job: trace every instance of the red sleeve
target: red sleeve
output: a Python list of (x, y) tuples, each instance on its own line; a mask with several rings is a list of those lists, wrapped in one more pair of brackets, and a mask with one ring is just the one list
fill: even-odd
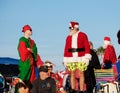
[(106, 48), (104, 54), (103, 62), (105, 62), (105, 60), (109, 60), (109, 48)]
[(116, 53), (113, 46), (109, 45), (108, 45), (105, 51), (104, 56), (103, 62), (105, 62), (105, 60), (109, 60), (110, 61), (114, 64), (115, 64), (117, 60)]
[(40, 55), (38, 53), (37, 57), (37, 61), (36, 62), (37, 66), (42, 66), (43, 65), (43, 61), (41, 59)]
[(86, 34), (84, 34), (84, 40), (85, 50), (85, 54), (90, 54), (90, 48), (88, 38)]
[(29, 55), (30, 52), (27, 50), (27, 46), (26, 48), (25, 42), (23, 42), (21, 41), (19, 45), (19, 46), (18, 50), (20, 55), (20, 59), (23, 61), (26, 61), (28, 59)]
[(72, 41), (71, 43), (72, 39), (72, 36), (68, 36), (66, 39), (66, 41), (64, 51), (64, 57), (71, 57), (72, 55), (72, 53), (68, 52), (68, 49), (72, 47), (71, 44), (72, 46)]

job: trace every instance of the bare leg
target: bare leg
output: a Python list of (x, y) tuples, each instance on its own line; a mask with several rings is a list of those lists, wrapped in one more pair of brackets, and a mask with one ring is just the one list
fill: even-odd
[(80, 80), (79, 85), (80, 83), (80, 91), (84, 91), (84, 72), (83, 71), (79, 71), (80, 78), (79, 82)]
[(75, 71), (71, 71), (71, 80), (70, 78), (71, 84), (71, 88), (74, 89), (75, 89)]

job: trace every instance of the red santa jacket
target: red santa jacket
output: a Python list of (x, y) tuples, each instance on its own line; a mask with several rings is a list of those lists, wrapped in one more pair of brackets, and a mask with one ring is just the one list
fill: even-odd
[(109, 61), (110, 62), (113, 64), (115, 64), (117, 60), (116, 53), (114, 47), (112, 45), (108, 45), (105, 50), (104, 55), (103, 62)]
[[(90, 60), (91, 57), (90, 52), (90, 48), (88, 38), (86, 34), (82, 32), (78, 31), (76, 34), (72, 35), (68, 35), (66, 39), (66, 42), (64, 51), (64, 55), (63, 62), (81, 62), (83, 58), (89, 58)], [(84, 51), (78, 52), (69, 52), (69, 48), (70, 50), (72, 48), (79, 48), (84, 49)]]

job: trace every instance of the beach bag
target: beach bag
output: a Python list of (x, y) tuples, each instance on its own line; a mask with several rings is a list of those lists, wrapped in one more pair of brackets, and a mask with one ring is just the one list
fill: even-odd
[(120, 93), (119, 90), (118, 82), (112, 82), (108, 83), (104, 84), (104, 85), (103, 89), (104, 93)]
[(118, 82), (116, 82), (116, 78), (115, 78), (117, 73), (116, 68), (116, 66), (114, 66), (110, 69), (95, 69), (96, 84), (96, 85), (95, 89), (96, 93), (98, 92), (99, 93), (100, 91), (104, 93), (119, 93), (118, 90), (119, 92), (118, 86)]

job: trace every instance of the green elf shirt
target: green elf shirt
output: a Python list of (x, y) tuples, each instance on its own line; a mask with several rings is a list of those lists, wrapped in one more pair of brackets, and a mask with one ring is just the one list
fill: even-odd
[[(30, 81), (32, 82), (36, 77), (35, 73), (35, 69), (37, 58), (37, 48), (35, 43), (34, 40), (33, 40), (30, 38), (28, 39), (24, 37), (21, 37), (19, 40), (18, 49), (19, 55), (20, 57), (19, 64), (18, 68), (19, 67), (20, 74), (20, 78), (23, 80)], [(26, 48), (28, 48), (32, 49), (33, 52), (31, 52)]]

